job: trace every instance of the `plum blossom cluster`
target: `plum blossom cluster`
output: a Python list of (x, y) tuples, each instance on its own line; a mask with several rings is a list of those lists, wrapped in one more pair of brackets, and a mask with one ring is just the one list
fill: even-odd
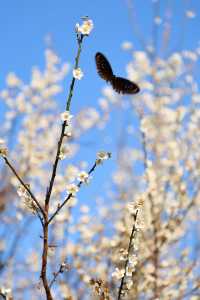
[(73, 118), (73, 114), (72, 116), (69, 111), (64, 111), (66, 112), (61, 113), (61, 119), (62, 121), (66, 121), (68, 124), (69, 126), (72, 118)]
[(77, 68), (73, 70), (73, 77), (76, 79), (81, 80), (83, 76), (84, 75), (82, 70), (80, 69), (82, 68)]
[(111, 159), (111, 153), (109, 152), (103, 151), (99, 151), (97, 154), (96, 164), (102, 164), (103, 162), (104, 161), (109, 159), (110, 157)]
[(11, 289), (3, 287), (1, 287), (0, 290), (0, 296), (6, 299), (7, 300), (11, 300), (12, 298), (11, 293)]
[(78, 22), (76, 25), (75, 29), (78, 34), (87, 35), (91, 34), (89, 33), (93, 30), (94, 24), (93, 26), (93, 21), (91, 19), (85, 18), (83, 21), (82, 25), (81, 26)]
[(4, 139), (0, 139), (0, 155), (4, 157), (6, 157), (8, 153), (8, 150), (6, 146), (5, 145), (5, 140)]
[[(22, 201), (23, 200), (26, 210), (27, 209), (33, 213), (36, 213), (37, 209), (37, 208), (34, 203), (32, 198), (27, 190), (24, 186), (19, 186), (17, 190), (17, 193), (19, 197), (20, 197)], [(26, 184), (27, 188), (30, 189), (30, 185), (28, 184)]]
[(4, 157), (6, 157), (8, 153), (8, 149), (5, 147), (1, 147), (0, 150), (0, 155)]

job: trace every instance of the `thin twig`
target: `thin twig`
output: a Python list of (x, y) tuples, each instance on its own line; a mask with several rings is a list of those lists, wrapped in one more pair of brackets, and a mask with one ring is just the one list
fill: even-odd
[[(63, 207), (71, 198), (73, 195), (74, 194), (70, 193), (60, 206), (59, 206), (50, 218), (48, 222), (48, 224), (50, 224), (54, 218), (59, 212)], [(96, 163), (96, 161), (90, 170), (89, 170), (88, 174), (90, 175), (95, 169), (97, 165)], [(80, 181), (79, 182), (77, 185), (78, 188), (80, 188), (83, 183), (84, 182)]]
[(56, 280), (59, 274), (63, 273), (65, 268), (63, 265), (64, 264), (61, 264), (57, 272), (55, 272), (53, 278), (50, 283), (49, 285), (50, 289)]
[(31, 197), (36, 206), (41, 212), (44, 217), (44, 215), (45, 213), (39, 202), (31, 191), (30, 189), (24, 182), (19, 175), (15, 169), (9, 161), (7, 157), (3, 157), (3, 158), (5, 161), (5, 162), (11, 170), (13, 173), (17, 178), (23, 187), (24, 187)]
[(134, 221), (131, 234), (130, 236), (128, 250), (127, 258), (125, 263), (124, 274), (121, 280), (121, 283), (119, 289), (118, 296), (118, 300), (120, 300), (122, 295), (123, 288), (124, 282), (126, 277), (127, 269), (128, 264), (131, 251), (133, 245), (132, 244), (133, 239), (135, 235), (136, 229), (136, 224), (138, 212), (138, 209), (137, 209), (134, 215)]
[[(51, 195), (57, 170), (59, 160), (60, 152), (62, 145), (63, 139), (65, 135), (65, 129), (68, 124), (65, 120), (62, 125), (62, 127), (60, 137), (58, 143), (57, 151), (55, 161), (53, 165), (52, 173), (49, 186), (47, 190), (46, 196), (45, 199), (45, 204), (48, 205), (50, 200)], [(71, 99), (72, 99), (74, 87), (76, 79), (73, 77), (71, 82), (70, 87), (69, 93), (66, 105), (66, 111), (70, 111)], [(81, 51), (82, 47), (81, 49), (83, 39), (83, 35), (82, 34), (81, 38), (77, 37), (78, 45), (78, 50), (77, 55), (75, 59), (75, 64), (74, 69), (78, 68), (79, 60)]]

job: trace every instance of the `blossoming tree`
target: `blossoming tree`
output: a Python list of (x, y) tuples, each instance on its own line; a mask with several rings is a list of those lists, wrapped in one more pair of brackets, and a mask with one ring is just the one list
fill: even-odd
[[(46, 66), (43, 72), (38, 69), (33, 69), (31, 83), (25, 84), (14, 73), (7, 76), (7, 88), (0, 92), (7, 109), (3, 125), (0, 151), (2, 159), (0, 202), (1, 224), (1, 245), (0, 268), (2, 275), (0, 294), (5, 299), (86, 299), (141, 299), (164, 300), (199, 299), (200, 292), (198, 220), (200, 203), (199, 192), (199, 156), (200, 116), (199, 110), (200, 96), (197, 83), (191, 72), (199, 60), (200, 48), (173, 52), (164, 58), (157, 55), (154, 45), (147, 45), (144, 51), (132, 50), (130, 42), (123, 43), (123, 48), (132, 52), (133, 58), (127, 66), (128, 77), (139, 84), (141, 91), (137, 96), (130, 96), (126, 100), (114, 92), (110, 86), (103, 90), (104, 97), (98, 101), (98, 108), (90, 107), (82, 110), (73, 117), (71, 113), (71, 103), (76, 80), (80, 80), (84, 76), (79, 64), (82, 47), (93, 27), (93, 22), (86, 17), (81, 25), (76, 24), (76, 33), (78, 48), (65, 110), (61, 114), (56, 107), (55, 97), (61, 90), (61, 83), (68, 70), (67, 64), (61, 63), (57, 55), (50, 48), (46, 52)], [(89, 184), (92, 179), (91, 175), (101, 163), (112, 156), (108, 151), (100, 151), (87, 169), (85, 163), (67, 164), (67, 159), (74, 158), (79, 150), (79, 140), (83, 133), (94, 127), (104, 131), (109, 121), (109, 116), (113, 116), (118, 109), (129, 121), (122, 124), (116, 150), (116, 165), (109, 184), (101, 190), (101, 198), (92, 199), (92, 205), (79, 205), (77, 193), (84, 184)], [(80, 207), (79, 216), (73, 220), (73, 209)], [(194, 12), (189, 11), (185, 14), (189, 18), (194, 18)], [(156, 15), (155, 26), (161, 24), (161, 19)], [(11, 144), (17, 131), (16, 144)], [(33, 240), (33, 227), (38, 233)], [(93, 215), (91, 209), (96, 210)]]

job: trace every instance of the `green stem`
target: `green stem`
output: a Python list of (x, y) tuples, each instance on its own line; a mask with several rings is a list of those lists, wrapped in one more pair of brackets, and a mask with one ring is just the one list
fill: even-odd
[[(80, 56), (82, 48), (82, 44), (83, 38), (84, 37), (82, 34), (81, 38), (77, 37), (78, 45), (79, 45), (77, 55), (75, 59), (75, 64), (74, 69), (77, 69), (78, 68)], [(66, 106), (66, 111), (69, 111), (70, 109), (71, 101), (73, 94), (74, 86), (75, 82), (75, 78), (73, 77), (70, 87), (70, 90)]]
[[(56, 176), (57, 168), (59, 160), (60, 152), (62, 145), (63, 140), (65, 133), (65, 129), (67, 125), (67, 123), (65, 120), (62, 125), (62, 127), (60, 137), (58, 143), (57, 151), (55, 161), (53, 167), (52, 173), (49, 186), (47, 190), (45, 201), (45, 204), (48, 206), (50, 199), (54, 183), (55, 178)], [(73, 76), (70, 86), (69, 94), (68, 96), (66, 106), (66, 110), (69, 111), (69, 109), (70, 111), (71, 101), (73, 94), (75, 82), (76, 79)], [(80, 56), (82, 48), (83, 36), (77, 38), (78, 42), (78, 51), (75, 60), (75, 69), (78, 67)]]

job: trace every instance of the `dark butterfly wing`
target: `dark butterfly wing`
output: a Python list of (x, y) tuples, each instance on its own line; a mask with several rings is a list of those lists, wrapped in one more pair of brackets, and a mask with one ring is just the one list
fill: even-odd
[(97, 70), (101, 78), (111, 83), (114, 90), (119, 93), (126, 94), (134, 94), (139, 92), (140, 90), (139, 86), (133, 82), (127, 79), (115, 76), (113, 73), (112, 68), (109, 62), (105, 56), (102, 53), (98, 52), (97, 52), (95, 57)]
[(113, 77), (113, 72), (110, 64), (106, 57), (101, 53), (99, 52), (97, 52), (95, 56), (96, 65), (98, 73), (102, 79), (106, 80), (107, 81), (112, 81)]
[(127, 79), (119, 77), (113, 76), (112, 80), (111, 81), (112, 86), (115, 91), (119, 93), (126, 94), (134, 94), (139, 92), (140, 90), (139, 86), (135, 83)]

